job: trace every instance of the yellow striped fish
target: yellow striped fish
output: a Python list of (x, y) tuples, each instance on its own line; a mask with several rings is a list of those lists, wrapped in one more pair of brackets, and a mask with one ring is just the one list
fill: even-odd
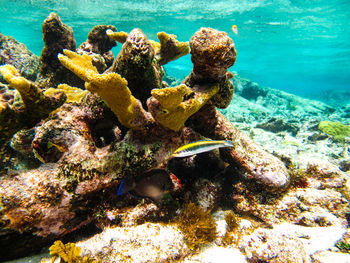
[(218, 148), (225, 147), (234, 147), (233, 143), (232, 141), (218, 140), (200, 140), (202, 141), (198, 141), (191, 143), (187, 144), (177, 149), (172, 155), (172, 157), (185, 157), (201, 153), (210, 151)]

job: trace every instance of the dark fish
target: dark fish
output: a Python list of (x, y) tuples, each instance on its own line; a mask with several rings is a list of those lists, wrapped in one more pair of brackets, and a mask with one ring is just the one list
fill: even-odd
[(136, 178), (131, 176), (127, 176), (122, 182), (119, 187), (117, 194), (122, 195), (128, 193), (134, 194), (134, 195), (142, 197), (149, 197), (155, 200), (159, 200), (168, 192), (174, 189), (174, 184), (172, 178), (174, 177), (173, 173), (171, 176), (165, 169), (156, 168), (147, 171), (141, 175)]

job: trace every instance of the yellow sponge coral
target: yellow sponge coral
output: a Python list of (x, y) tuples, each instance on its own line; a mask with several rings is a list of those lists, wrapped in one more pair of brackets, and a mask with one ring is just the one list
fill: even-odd
[[(190, 52), (189, 43), (187, 42), (180, 42), (178, 41), (176, 36), (171, 34), (168, 34), (164, 32), (158, 32), (157, 36), (160, 42), (160, 47), (158, 61), (161, 65), (163, 65), (171, 61), (178, 59), (178, 58), (187, 54)], [(157, 46), (154, 43), (153, 46)]]
[(126, 42), (127, 36), (128, 38), (128, 33), (122, 31), (118, 32), (113, 32), (112, 30), (108, 29), (106, 32), (107, 35), (112, 39), (119, 42), (119, 43), (123, 43)]
[(101, 74), (98, 73), (96, 68), (92, 64), (92, 58), (86, 54), (80, 55), (74, 52), (68, 50), (64, 50), (64, 55), (59, 54), (58, 58), (65, 67), (69, 69), (86, 82), (85, 85), (86, 89), (99, 95), (116, 115), (121, 123), (123, 125), (129, 128), (137, 128), (140, 126), (132, 121), (136, 119), (136, 117), (145, 116), (145, 112), (139, 102), (132, 95), (127, 85), (127, 80), (123, 78), (117, 73)]
[(219, 91), (219, 85), (215, 85), (211, 87), (207, 88), (202, 87), (202, 88), (195, 91), (183, 84), (176, 87), (160, 89), (154, 89), (150, 92), (154, 98), (157, 99), (161, 106), (161, 111), (155, 113), (155, 119), (162, 125), (175, 131), (178, 131), (183, 126), (185, 122), (188, 118), (199, 110), (209, 99)]
[(0, 66), (0, 72), (6, 81), (20, 93), (22, 100), (25, 105), (29, 105), (34, 102), (38, 100), (42, 99), (43, 95), (41, 91), (30, 81), (21, 76), (17, 69), (12, 65), (2, 65), (4, 66)]
[(58, 92), (58, 91), (62, 91), (66, 94), (67, 98), (66, 102), (68, 103), (72, 102), (81, 103), (81, 102), (88, 92), (89, 91), (84, 90), (74, 87), (72, 87), (66, 84), (60, 84), (56, 89), (54, 88), (50, 88), (44, 92), (44, 95), (49, 96)]

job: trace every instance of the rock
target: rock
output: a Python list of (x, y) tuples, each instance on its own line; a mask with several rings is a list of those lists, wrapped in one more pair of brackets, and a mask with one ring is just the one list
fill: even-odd
[(244, 98), (248, 100), (252, 100), (256, 101), (257, 100), (259, 96), (265, 97), (268, 93), (268, 90), (263, 88), (256, 83), (254, 82), (249, 82), (247, 81), (245, 85), (243, 90), (241, 91), (240, 95)]
[(247, 258), (249, 262), (267, 262), (280, 263), (284, 262), (297, 263), (307, 263), (311, 262), (310, 258), (302, 242), (294, 238), (287, 234), (283, 234), (275, 233), (271, 231), (258, 231), (260, 230), (254, 232), (249, 238), (244, 237), (244, 242), (241, 241), (240, 249), (245, 253)]
[(249, 262), (261, 261), (276, 262), (311, 262), (311, 255), (315, 254), (315, 252), (334, 248), (334, 245), (346, 230), (341, 227), (306, 227), (285, 223), (279, 225), (275, 225), (273, 229), (267, 229), (259, 228), (252, 234), (241, 237), (238, 245), (241, 251), (243, 250), (246, 254)]
[(121, 227), (111, 228), (107, 228), (101, 233), (96, 235), (88, 240), (76, 243), (84, 251), (97, 259), (99, 259), (103, 262), (121, 261), (144, 262), (170, 262), (184, 257), (189, 251), (185, 243), (184, 237), (180, 231), (173, 226), (161, 224), (149, 223), (130, 227), (119, 228)]
[[(39, 57), (32, 53), (24, 44), (20, 43), (15, 39), (9, 36), (4, 35), (0, 33), (0, 65), (7, 64), (13, 65), (20, 73), (24, 77), (30, 80), (35, 81), (39, 72), (41, 64)], [(0, 81), (4, 81), (3, 80), (0, 74)]]
[(264, 129), (266, 130), (269, 131), (276, 133), (283, 131), (285, 131), (289, 132), (294, 136), (297, 134), (300, 128), (296, 125), (291, 123), (289, 123), (281, 119), (272, 118), (265, 123), (264, 123), (259, 124), (255, 127)]
[(344, 171), (345, 172), (346, 172), (350, 170), (350, 159), (346, 160), (345, 160), (340, 163), (340, 170)]
[(183, 262), (186, 263), (192, 263), (196, 262), (207, 263), (228, 263), (232, 262), (239, 263), (244, 263), (248, 262), (243, 254), (239, 249), (235, 248), (229, 248), (221, 247), (214, 245), (206, 247), (204, 247), (198, 254), (185, 259)]
[(253, 194), (245, 188), (241, 182), (234, 185), (234, 190), (232, 195), (235, 202), (235, 208), (238, 212), (251, 214), (269, 224), (276, 224), (284, 221), (311, 226), (346, 225), (347, 223), (346, 216), (349, 211), (347, 205), (347, 201), (342, 194), (332, 189), (321, 190), (313, 188), (299, 188), (291, 190), (282, 197), (274, 196)]
[(333, 262), (342, 263), (346, 263), (350, 262), (350, 255), (346, 253), (342, 253), (329, 251), (320, 251), (318, 252), (317, 252), (311, 256), (312, 260), (312, 262), (317, 263), (328, 263)]

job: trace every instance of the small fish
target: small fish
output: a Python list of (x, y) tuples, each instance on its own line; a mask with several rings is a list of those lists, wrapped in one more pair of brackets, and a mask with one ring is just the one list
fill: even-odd
[(68, 150), (67, 146), (65, 145), (59, 145), (54, 143), (50, 141), (47, 143), (47, 148), (49, 149), (53, 147), (55, 147), (61, 152), (67, 152)]
[(237, 35), (238, 35), (238, 29), (237, 25), (233, 25), (232, 27), (232, 31)]
[(121, 183), (118, 190), (117, 194), (122, 195), (128, 193), (135, 194), (133, 195), (144, 197), (149, 197), (155, 200), (160, 200), (165, 194), (174, 189), (174, 185), (172, 179), (176, 175), (170, 174), (164, 169), (156, 168), (147, 171), (141, 175), (136, 178), (131, 176), (127, 176)]
[(218, 140), (200, 140), (202, 141), (198, 141), (191, 143), (187, 144), (177, 149), (172, 155), (172, 157), (185, 157), (201, 153), (210, 151), (218, 148), (225, 147), (234, 147), (234, 145), (232, 141)]

